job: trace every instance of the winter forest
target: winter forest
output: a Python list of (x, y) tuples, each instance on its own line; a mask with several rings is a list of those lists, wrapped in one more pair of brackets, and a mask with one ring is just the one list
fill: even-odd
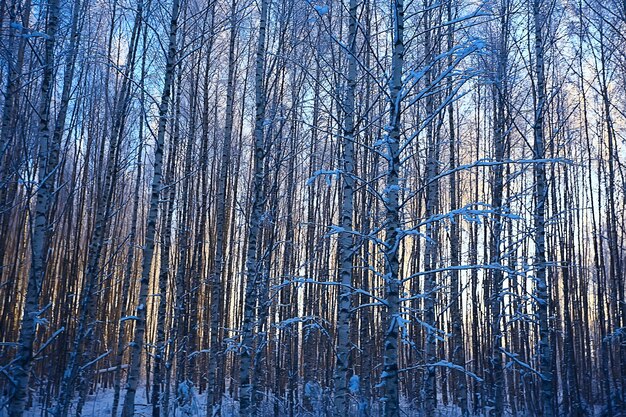
[(626, 0), (0, 0), (0, 415), (9, 417), (176, 416), (368, 416), (625, 416), (626, 407)]

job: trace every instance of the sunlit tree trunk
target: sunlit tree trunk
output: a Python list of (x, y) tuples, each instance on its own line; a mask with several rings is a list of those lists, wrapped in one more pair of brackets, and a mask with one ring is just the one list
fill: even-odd
[(180, 86), (172, 85), (176, 90), (174, 105), (176, 110), (172, 112), (175, 116), (173, 122), (173, 131), (171, 136), (168, 157), (168, 165), (164, 183), (164, 187), (167, 191), (160, 232), (161, 236), (160, 260), (159, 264), (158, 281), (159, 292), (158, 297), (155, 352), (153, 360), (153, 377), (151, 401), (152, 405), (152, 417), (158, 417), (162, 414), (167, 417), (169, 404), (163, 400), (168, 394), (164, 391), (166, 372), (166, 329), (168, 292), (170, 273), (170, 257), (172, 242), (172, 226), (176, 194), (176, 186), (175, 169), (180, 139)]
[(159, 109), (158, 127), (154, 152), (153, 175), (151, 184), (150, 203), (147, 218), (145, 241), (142, 266), (142, 271), (136, 316), (134, 340), (131, 346), (131, 358), (125, 398), (122, 413), (122, 417), (132, 417), (135, 412), (135, 398), (139, 380), (141, 364), (141, 355), (145, 341), (148, 288), (154, 253), (156, 224), (162, 186), (163, 152), (171, 95), (172, 86), (174, 79), (177, 51), (178, 18), (180, 6), (180, 0), (173, 0), (172, 4), (169, 29), (169, 36), (165, 72), (165, 77)]

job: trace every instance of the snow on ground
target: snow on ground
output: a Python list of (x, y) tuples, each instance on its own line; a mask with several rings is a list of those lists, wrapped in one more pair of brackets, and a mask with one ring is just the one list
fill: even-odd
[[(88, 397), (81, 417), (111, 417), (113, 398), (113, 389), (100, 389)], [(208, 415), (206, 407), (206, 395), (199, 395), (194, 388), (191, 392), (192, 398), (190, 406), (184, 408), (178, 407), (174, 409), (173, 401), (169, 417), (204, 417)], [(256, 417), (283, 417), (288, 416), (288, 411), (283, 402), (279, 399), (277, 403), (263, 402)], [(332, 415), (330, 401), (321, 401), (318, 405), (318, 409), (313, 412), (306, 412), (300, 407), (296, 407), (295, 413), (296, 417), (324, 417)], [(146, 398), (145, 388), (140, 388), (137, 392), (135, 417), (151, 417), (152, 409)], [(222, 404), (221, 417), (238, 417), (238, 403), (229, 397), (224, 397)], [(403, 397), (401, 401), (402, 415), (408, 417), (421, 417), (421, 414), (417, 411), (415, 402)], [(440, 407), (435, 417), (457, 417), (461, 415), (460, 410), (456, 407)], [(36, 403), (25, 413), (24, 417), (45, 417), (49, 416), (40, 404)], [(593, 416), (604, 416), (602, 407), (594, 407)], [(373, 417), (381, 414), (379, 409), (372, 409), (369, 414)], [(360, 416), (355, 403), (350, 416)], [(7, 416), (6, 409), (0, 409), (0, 417)], [(532, 417), (531, 414), (519, 413), (517, 416)], [(507, 413), (502, 417), (510, 417), (511, 413)], [(4, 398), (0, 398), (0, 404), (4, 403)], [(121, 403), (117, 414), (121, 412)], [(122, 392), (122, 402), (124, 392)]]
[[(113, 398), (113, 389), (100, 389), (88, 397), (84, 407), (82, 417), (111, 417)], [(179, 407), (170, 413), (170, 417), (196, 417), (207, 416), (206, 401), (206, 395), (199, 395), (195, 389), (191, 391), (192, 398), (191, 405), (185, 409)], [(276, 408), (273, 402), (263, 402), (258, 413), (258, 417), (268, 417), (272, 416), (281, 417), (288, 415), (288, 410), (279, 399)], [(137, 392), (135, 417), (148, 417), (152, 415), (152, 409), (147, 400), (145, 388), (141, 387)], [(301, 408), (294, 410), (297, 417), (324, 417), (332, 415), (330, 401), (321, 401), (317, 404), (318, 409), (313, 412), (306, 412)], [(238, 403), (229, 397), (225, 397), (222, 403), (221, 417), (238, 417)], [(24, 417), (47, 417), (42, 405), (35, 403)], [(418, 412), (407, 411), (415, 405), (406, 399), (402, 399), (403, 416), (419, 416)], [(454, 417), (460, 415), (458, 409), (448, 408), (440, 411), (439, 416), (447, 416)], [(0, 410), (0, 417), (6, 417), (6, 410)], [(359, 415), (354, 403), (353, 416)], [(372, 410), (370, 415), (375, 416), (379, 414), (376, 410)], [(117, 413), (121, 413), (121, 404)], [(122, 402), (124, 392), (122, 392)]]
[[(94, 394), (89, 395), (83, 409), (82, 417), (111, 417), (114, 393), (112, 389), (99, 389)], [(172, 417), (177, 417), (206, 416), (206, 396), (202, 395), (197, 395), (197, 392), (191, 391), (192, 400), (190, 405), (184, 409), (179, 408), (169, 415)], [(147, 402), (146, 391), (143, 387), (138, 389), (136, 399), (136, 407), (135, 416), (140, 417), (147, 417), (152, 415), (152, 406)], [(31, 408), (26, 412), (24, 417), (45, 417), (46, 413), (43, 407), (40, 403), (35, 402)], [(223, 417), (235, 416), (237, 410), (235, 402), (225, 399), (223, 403)], [(0, 417), (6, 417), (6, 408), (0, 411)], [(120, 404), (123, 402), (124, 390), (121, 394)], [(121, 404), (118, 409), (118, 414), (121, 413)], [(70, 416), (74, 411), (72, 409)], [(4, 403), (1, 399), (0, 403)]]

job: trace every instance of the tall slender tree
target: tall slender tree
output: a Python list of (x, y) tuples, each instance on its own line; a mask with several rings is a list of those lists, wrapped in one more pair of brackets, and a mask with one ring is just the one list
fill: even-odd
[(347, 69), (345, 96), (342, 106), (343, 118), (341, 168), (342, 189), (341, 194), (340, 224), (341, 230), (339, 238), (339, 273), (337, 333), (337, 358), (335, 368), (335, 415), (345, 415), (349, 410), (349, 398), (348, 375), (351, 346), (350, 330), (352, 303), (354, 243), (353, 221), (354, 201), (354, 173), (355, 111), (355, 93), (357, 77), (357, 0), (350, 0), (349, 7), (349, 26), (348, 30)]
[(257, 414), (254, 398), (256, 388), (251, 375), (251, 356), (253, 349), (255, 326), (261, 323), (255, 323), (255, 313), (258, 303), (261, 308), (266, 308), (259, 294), (263, 272), (257, 257), (258, 250), (257, 243), (260, 236), (260, 224), (262, 219), (264, 206), (267, 199), (264, 187), (265, 180), (264, 173), (265, 163), (264, 159), (266, 150), (264, 136), (266, 121), (265, 63), (266, 35), (269, 0), (261, 0), (255, 64), (255, 111), (253, 169), (252, 197), (246, 253), (246, 276), (242, 334), (242, 344), (240, 352), (240, 413), (245, 417)]
[(171, 91), (174, 80), (174, 74), (176, 63), (177, 52), (178, 21), (180, 9), (180, 0), (173, 0), (171, 6), (167, 54), (166, 58), (165, 75), (161, 99), (159, 106), (159, 112), (158, 127), (154, 152), (153, 173), (151, 184), (149, 209), (145, 231), (145, 245), (143, 253), (142, 270), (136, 317), (135, 331), (132, 346), (131, 359), (125, 397), (121, 416), (130, 417), (135, 413), (135, 400), (141, 366), (141, 355), (145, 341), (147, 313), (147, 303), (148, 289), (155, 247), (155, 238), (157, 217), (161, 195), (164, 145), (169, 112), (170, 108)]
[(549, 417), (554, 415), (554, 402), (552, 361), (553, 353), (550, 341), (549, 298), (547, 275), (545, 231), (546, 227), (546, 206), (548, 193), (545, 164), (544, 116), (548, 102), (546, 94), (544, 45), (544, 36), (548, 23), (545, 6), (541, 0), (534, 0), (532, 7), (534, 30), (535, 64), (535, 106), (533, 130), (534, 139), (533, 148), (533, 157), (537, 162), (533, 163), (535, 208), (533, 213), (535, 250), (534, 263), (534, 273), (536, 277), (536, 295), (539, 327), (538, 352), (540, 361), (541, 393), (542, 415)]
[(404, 37), (404, 0), (394, 0), (392, 4), (392, 49), (391, 74), (389, 86), (389, 122), (385, 136), (385, 151), (384, 155), (387, 163), (386, 184), (384, 193), (385, 219), (384, 261), (385, 299), (386, 304), (384, 328), (384, 364), (381, 378), (384, 390), (384, 416), (389, 417), (396, 417), (400, 415), (399, 394), (399, 369), (398, 346), (399, 327), (401, 320), (400, 291), (401, 283), (399, 275), (399, 255), (401, 235), (400, 231), (399, 196), (400, 187), (399, 180), (401, 167), (400, 154), (403, 72), (405, 50)]
[(37, 159), (38, 184), (35, 193), (36, 202), (31, 227), (31, 264), (19, 335), (18, 352), (13, 364), (12, 377), (14, 387), (9, 404), (9, 416), (14, 417), (22, 417), (27, 402), (29, 381), (32, 365), (37, 328), (40, 321), (39, 312), (42, 287), (45, 278), (48, 254), (48, 246), (51, 230), (50, 208), (58, 166), (60, 146), (60, 137), (50, 135), (50, 114), (54, 84), (55, 64), (55, 48), (59, 23), (59, 0), (50, 0), (45, 3), (46, 33), (43, 60), (43, 70), (38, 108), (39, 119), (37, 141), (38, 148)]

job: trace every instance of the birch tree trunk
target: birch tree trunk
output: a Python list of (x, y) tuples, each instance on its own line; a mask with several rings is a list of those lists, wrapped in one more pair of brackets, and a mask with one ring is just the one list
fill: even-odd
[[(437, 179), (439, 159), (439, 125), (433, 121), (426, 127), (426, 159), (425, 164), (426, 174), (425, 216), (427, 223), (425, 227), (424, 260), (424, 271), (427, 272), (424, 277), (424, 319), (426, 336), (424, 342), (424, 355), (425, 365), (422, 390), (423, 411), (425, 415), (434, 415), (437, 405), (437, 368), (431, 365), (437, 362), (437, 327), (435, 311), (438, 291), (437, 286), (437, 273), (432, 271), (436, 269), (439, 242), (438, 229), (438, 222), (433, 220), (438, 208), (439, 200), (439, 183)], [(434, 62), (434, 56), (437, 46), (434, 41), (433, 29), (438, 23), (435, 19), (433, 7), (429, 1), (424, 1), (424, 36), (425, 62), (429, 63)], [(428, 94), (425, 100), (425, 117), (435, 117), (436, 102), (437, 98), (436, 94)], [(425, 89), (433, 88), (434, 77), (431, 70), (425, 74)]]
[[(535, 162), (533, 165), (535, 206), (533, 214), (535, 231), (535, 257), (534, 261), (536, 282), (535, 296), (537, 301), (539, 332), (538, 349), (540, 364), (541, 411), (544, 417), (551, 417), (555, 415), (554, 405), (552, 362), (552, 348), (550, 342), (549, 304), (547, 282), (545, 231), (545, 215), (548, 189), (546, 182), (545, 162)], [(533, 154), (534, 159), (543, 160), (545, 153), (544, 124), (544, 114), (547, 103), (544, 67), (544, 44), (543, 33), (547, 23), (542, 0), (534, 0), (532, 9), (534, 26), (535, 60), (536, 92), (535, 114), (533, 130), (534, 135)]]
[(344, 123), (342, 134), (342, 142), (343, 154), (340, 161), (342, 186), (340, 214), (339, 255), (339, 273), (337, 331), (337, 354), (334, 379), (334, 416), (348, 416), (349, 408), (348, 371), (350, 367), (350, 355), (351, 347), (350, 328), (352, 304), (353, 264), (354, 250), (353, 222), (352, 218), (354, 209), (354, 159), (355, 93), (357, 70), (357, 47), (356, 43), (357, 35), (357, 0), (350, 0), (349, 5), (348, 49), (347, 54), (348, 63), (345, 96), (342, 108)]
[[(189, 209), (184, 209), (180, 215), (177, 237), (180, 254), (180, 258), (175, 277), (176, 292), (173, 322), (170, 339), (174, 342), (173, 347), (176, 364), (176, 401), (175, 406), (190, 407), (189, 398), (183, 394), (188, 383), (186, 375), (188, 348), (186, 326), (188, 320), (185, 316), (185, 310), (189, 296), (189, 287), (186, 280), (188, 264), (191, 257), (190, 244), (190, 231), (193, 225), (192, 217)], [(183, 173), (184, 177), (181, 199), (183, 205), (187, 208), (191, 207), (191, 173), (195, 148), (196, 120), (195, 120), (197, 100), (194, 96), (192, 103), (192, 115), (190, 122)], [(197, 88), (199, 79), (195, 76), (193, 85)]]
[(404, 40), (404, 0), (394, 0), (391, 5), (392, 9), (393, 48), (391, 66), (391, 73), (389, 97), (390, 116), (386, 137), (386, 156), (387, 161), (386, 186), (384, 194), (385, 218), (384, 271), (386, 309), (385, 309), (382, 384), (384, 395), (383, 401), (385, 417), (400, 417), (399, 401), (398, 344), (399, 325), (400, 321), (400, 291), (401, 283), (399, 277), (399, 247), (401, 238), (400, 229), (399, 203), (400, 137), (402, 90), (403, 83), (402, 79), (405, 49)]
[[(137, 152), (137, 170), (133, 201), (132, 216), (127, 255), (127, 260), (125, 268), (123, 285), (122, 290), (123, 304), (120, 308), (120, 322), (118, 332), (118, 337), (116, 351), (116, 367), (113, 385), (114, 389), (114, 394), (112, 408), (112, 417), (117, 417), (119, 405), (120, 397), (122, 374), (121, 370), (122, 362), (124, 357), (126, 328), (126, 317), (130, 303), (129, 299), (135, 258), (137, 240), (141, 190), (143, 183), (143, 156), (144, 120), (142, 119), (139, 123), (138, 135), (140, 143)], [(141, 62), (140, 99), (140, 103), (144, 103), (145, 96), (146, 54), (143, 54)], [(143, 12), (143, 1), (139, 1), (134, 26), (140, 29)], [(145, 50), (147, 42), (147, 31), (143, 31), (142, 42), (142, 49)]]
[(33, 350), (37, 328), (40, 295), (46, 272), (50, 226), (50, 215), (49, 211), (56, 174), (59, 155), (59, 144), (53, 142), (50, 133), (50, 111), (54, 81), (55, 63), (54, 49), (56, 44), (59, 15), (59, 0), (47, 0), (47, 11), (45, 50), (43, 58), (43, 72), (38, 109), (39, 119), (37, 141), (38, 187), (35, 194), (36, 200), (31, 229), (31, 263), (19, 335), (18, 352), (13, 364), (12, 377), (14, 390), (9, 399), (8, 412), (10, 417), (22, 417), (27, 403), (29, 381), (33, 358)]
[[(463, 310), (460, 275), (458, 270), (453, 268), (461, 265), (461, 245), (460, 220), (458, 216), (451, 221), (449, 233), (450, 247), (450, 265), (452, 269), (450, 273), (450, 308), (452, 337), (451, 358), (454, 364), (465, 367), (466, 358), (464, 342), (462, 308)], [(448, 126), (450, 138), (449, 151), (449, 170), (455, 170), (458, 164), (457, 154), (458, 150), (454, 101), (448, 105)], [(453, 392), (461, 411), (461, 415), (465, 417), (469, 415), (468, 404), (466, 374), (460, 374), (452, 378)], [(458, 181), (457, 173), (453, 172), (449, 177), (449, 188), (450, 210), (455, 212), (459, 207)], [(450, 52), (454, 45), (454, 25), (451, 24), (447, 36), (447, 48)], [(452, 22), (456, 15), (452, 9), (452, 3), (450, 0), (447, 5), (447, 22)], [(448, 80), (448, 96), (453, 92), (452, 78)], [(450, 56), (448, 63), (451, 67), (454, 58)]]
[[(237, 1), (233, 0), (231, 4), (230, 29), (230, 35), (228, 51), (228, 67), (224, 135), (221, 158), (218, 175), (216, 202), (215, 229), (215, 251), (213, 267), (209, 277), (210, 293), (210, 347), (208, 376), (209, 380), (218, 380), (219, 376), (218, 360), (221, 353), (222, 342), (219, 335), (222, 316), (221, 306), (222, 302), (222, 276), (224, 265), (224, 248), (227, 237), (226, 232), (226, 216), (227, 190), (233, 131), (235, 83), (235, 49), (238, 24), (237, 19)], [(221, 412), (221, 399), (219, 387), (214, 384), (209, 384), (207, 388), (207, 415), (218, 416)]]
[[(213, 48), (215, 37), (215, 9), (216, 1), (212, 0), (208, 9), (209, 31), (205, 56), (205, 65), (203, 77), (203, 90), (202, 99), (203, 107), (201, 121), (202, 130), (199, 156), (200, 160), (200, 179), (197, 191), (200, 201), (195, 214), (195, 221), (198, 226), (193, 239), (193, 251), (190, 272), (190, 288), (195, 289), (189, 293), (188, 300), (189, 309), (187, 320), (187, 328), (189, 333), (186, 339), (186, 351), (192, 353), (196, 350), (198, 337), (199, 304), (201, 283), (206, 279), (206, 234), (209, 227), (207, 216), (209, 205), (209, 193), (208, 189), (209, 179), (209, 134), (210, 126), (209, 122), (210, 108), (209, 94), (211, 86), (210, 72), (212, 68)], [(192, 357), (186, 360), (187, 377), (189, 381), (193, 381), (198, 368), (196, 359)], [(214, 122), (212, 127), (215, 138), (217, 128), (216, 111), (214, 111)], [(211, 318), (210, 327), (210, 332), (213, 332), (213, 322)], [(211, 280), (209, 282), (209, 291), (213, 289)], [(217, 199), (216, 204), (220, 204), (221, 199)], [(209, 390), (214, 389), (214, 385), (210, 385)], [(209, 339), (212, 347), (213, 339)], [(217, 93), (214, 100), (218, 101)], [(208, 398), (208, 405), (212, 400)], [(212, 297), (210, 292), (208, 299)], [(216, 327), (220, 327), (218, 321)], [(212, 349), (209, 355), (213, 355)], [(209, 397), (213, 396), (208, 393)]]
[[(240, 415), (246, 417), (256, 415), (254, 398), (255, 394), (251, 376), (251, 353), (253, 349), (255, 320), (255, 307), (257, 303), (259, 287), (263, 278), (261, 267), (257, 259), (257, 241), (259, 237), (260, 225), (266, 198), (264, 194), (264, 161), (265, 147), (264, 134), (266, 99), (264, 78), (266, 29), (269, 0), (261, 0), (261, 5), (255, 67), (255, 115), (252, 198), (246, 252), (246, 276), (242, 336), (242, 344), (240, 352)], [(259, 308), (266, 308), (262, 304)]]
[(152, 417), (160, 417), (161, 413), (167, 416), (169, 404), (163, 400), (168, 395), (164, 390), (164, 386), (166, 346), (167, 292), (168, 293), (170, 270), (170, 251), (172, 243), (172, 225), (176, 194), (175, 168), (180, 134), (179, 123), (180, 113), (179, 109), (180, 97), (180, 86), (175, 86), (173, 82), (172, 87), (176, 89), (174, 126), (169, 148), (168, 165), (165, 179), (165, 183), (168, 190), (165, 206), (162, 216), (162, 222), (160, 232), (162, 238), (161, 242), (158, 281), (159, 292), (158, 297), (156, 342), (153, 366), (153, 377), (151, 403), (152, 403)]
[[(140, 144), (137, 151), (137, 171), (134, 191), (131, 228), (128, 240), (127, 260), (125, 269), (123, 287), (122, 291), (123, 303), (120, 307), (120, 321), (116, 351), (116, 367), (113, 386), (114, 388), (114, 394), (112, 408), (112, 416), (117, 417), (119, 405), (122, 375), (121, 368), (124, 355), (124, 345), (126, 330), (126, 317), (129, 301), (128, 301), (134, 264), (137, 238), (137, 225), (139, 217), (140, 187), (142, 184), (142, 162), (143, 144)], [(141, 120), (139, 130), (139, 137), (143, 138), (143, 122)]]
[(146, 307), (150, 275), (154, 253), (156, 224), (162, 184), (163, 152), (174, 73), (176, 62), (177, 46), (178, 19), (180, 7), (180, 0), (173, 0), (170, 17), (169, 36), (164, 82), (159, 110), (159, 117), (157, 134), (156, 138), (149, 210), (147, 219), (145, 243), (137, 311), (137, 317), (135, 329), (134, 340), (131, 346), (131, 358), (125, 398), (122, 413), (122, 417), (132, 417), (135, 412), (135, 398), (139, 380), (141, 364), (141, 354), (143, 349), (146, 327)]
[[(609, 252), (608, 271), (609, 292), (610, 305), (609, 309), (611, 318), (615, 324), (609, 328), (616, 328), (623, 329), (622, 320), (626, 321), (626, 300), (624, 296), (623, 270), (621, 248), (624, 240), (620, 245), (618, 232), (619, 228), (618, 224), (623, 218), (618, 220), (615, 209), (618, 205), (616, 198), (616, 173), (621, 173), (623, 179), (623, 168), (617, 156), (620, 151), (616, 141), (619, 137), (615, 129), (612, 112), (613, 104), (610, 96), (609, 77), (610, 65), (608, 55), (612, 54), (605, 41), (605, 21), (606, 17), (602, 16), (599, 26), (600, 49), (599, 54), (598, 72), (600, 88), (600, 94), (603, 106), (603, 121), (605, 126), (607, 167), (606, 172), (606, 192), (608, 205), (606, 211), (606, 225), (608, 237), (607, 244)], [(608, 400), (615, 403), (619, 397), (623, 403), (626, 399), (626, 345), (624, 341), (626, 337), (622, 336), (622, 341), (616, 354), (619, 359), (620, 375), (615, 377), (615, 394), (611, 396), (616, 398)], [(618, 304), (612, 300), (621, 300)], [(626, 21), (626, 16), (620, 20)]]
[[(504, 279), (501, 248), (503, 241), (503, 216), (504, 168), (502, 163), (498, 163), (491, 169), (491, 205), (494, 213), (489, 248), (490, 264), (495, 266), (490, 273), (491, 297), (490, 301), (492, 348), (490, 355), (488, 376), (489, 412), (491, 416), (501, 416), (504, 408), (504, 381), (502, 357), (503, 341), (503, 325), (502, 298)], [(507, 79), (508, 63), (509, 9), (508, 0), (502, 0), (499, 10), (499, 15), (500, 26), (497, 50), (495, 79), (493, 85), (493, 115), (494, 123), (493, 134), (494, 158), (496, 162), (503, 162), (508, 134), (508, 125), (506, 117), (506, 101), (508, 97), (508, 83)]]

